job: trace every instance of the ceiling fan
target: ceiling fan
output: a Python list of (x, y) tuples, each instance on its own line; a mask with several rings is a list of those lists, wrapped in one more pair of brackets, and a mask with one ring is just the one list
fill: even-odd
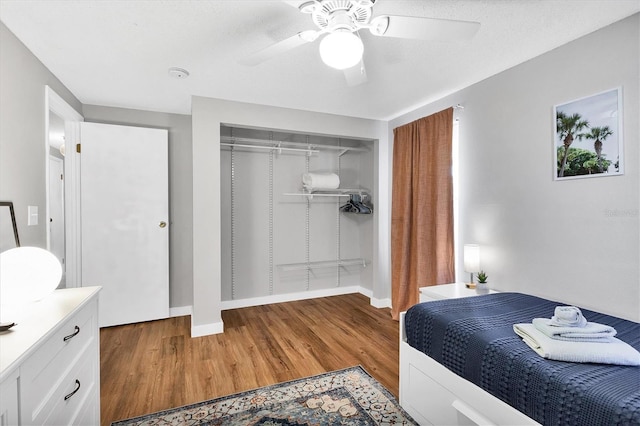
[(358, 31), (366, 28), (375, 36), (425, 40), (449, 41), (466, 40), (472, 38), (479, 29), (480, 23), (476, 22), (407, 16), (382, 15), (373, 17), (373, 7), (380, 0), (334, 0), (284, 1), (306, 14), (310, 14), (317, 29), (303, 31), (263, 49), (243, 59), (241, 63), (248, 65), (256, 65), (301, 45), (312, 42), (323, 36), (319, 47), (321, 58), (327, 65), (343, 71), (349, 85), (357, 85), (366, 81), (366, 74), (362, 60), (364, 47)]

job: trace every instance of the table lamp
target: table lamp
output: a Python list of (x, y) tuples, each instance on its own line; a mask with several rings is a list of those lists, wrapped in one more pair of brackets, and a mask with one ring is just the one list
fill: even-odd
[(474, 244), (464, 244), (464, 270), (470, 273), (470, 281), (464, 285), (468, 288), (475, 288), (476, 284), (474, 283), (473, 274), (480, 271), (480, 250), (478, 245)]
[[(35, 247), (17, 247), (0, 253), (0, 307), (2, 311), (19, 312), (21, 306), (44, 298), (56, 289), (60, 282), (62, 275), (62, 266), (56, 256), (47, 250)], [(6, 319), (1, 317), (3, 328), (12, 323), (5, 323)]]

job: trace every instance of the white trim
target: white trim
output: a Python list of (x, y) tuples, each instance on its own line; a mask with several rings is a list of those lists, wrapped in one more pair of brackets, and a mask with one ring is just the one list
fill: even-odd
[(205, 336), (209, 335), (220, 334), (224, 332), (224, 325), (223, 321), (218, 322), (214, 323), (199, 325), (193, 325), (193, 317), (192, 315), (191, 334), (192, 338)]
[[(51, 188), (51, 174), (50, 170), (53, 163), (58, 163), (57, 167), (61, 167), (62, 172), (64, 175), (64, 160), (51, 154), (51, 146), (48, 144), (48, 154), (47, 169), (46, 208), (46, 244), (47, 250), (52, 252), (51, 241), (51, 224), (50, 220), (51, 216), (51, 205), (52, 205), (50, 192)], [(62, 199), (57, 202), (57, 204), (62, 204), (62, 206), (58, 206), (62, 209), (63, 218), (62, 225), (63, 237), (64, 239), (64, 226), (65, 228), (64, 219), (64, 180), (62, 180)], [(67, 253), (62, 253), (62, 262), (63, 280), (66, 276), (66, 262), (64, 259)], [(57, 256), (59, 253), (53, 253)]]
[(460, 230), (460, 190), (459, 151), (460, 121), (456, 118), (453, 123), (452, 140), (452, 186), (453, 208), (453, 230), (454, 252), (454, 278), (459, 279), (464, 278), (463, 257), (462, 252), (464, 244), (460, 240), (461, 233)]
[(359, 291), (358, 292), (363, 295), (370, 298), (370, 300), (373, 294), (373, 291), (370, 289), (362, 287), (358, 287), (359, 289)]
[(192, 315), (193, 310), (191, 305), (187, 306), (175, 307), (170, 307), (170, 317), (176, 317)]
[(340, 287), (285, 294), (268, 296), (234, 300), (226, 301), (221, 301), (221, 310), (225, 310), (279, 303), (316, 298), (356, 293), (361, 293), (367, 295), (363, 292), (370, 291), (358, 286), (351, 286), (349, 287)]
[(79, 139), (80, 134), (79, 123), (85, 120), (83, 116), (72, 107), (60, 96), (46, 84), (45, 86), (44, 102), (45, 112), (44, 141), (46, 157), (45, 168), (46, 184), (45, 229), (48, 249), (50, 245), (49, 204), (49, 113), (52, 112), (62, 118), (65, 122), (65, 136), (67, 151), (64, 168), (65, 180), (65, 283), (67, 287), (81, 287), (81, 265), (80, 204), (79, 193), (80, 163), (75, 153), (75, 144)]
[(45, 210), (44, 214), (46, 245), (46, 249), (50, 250), (51, 243), (50, 234), (50, 223), (48, 219), (50, 216), (50, 190), (49, 192), (50, 182), (49, 175), (50, 171), (49, 158), (51, 154), (49, 137), (50, 129), (50, 112), (53, 112), (50, 103), (50, 88), (45, 85), (45, 101), (44, 106), (45, 110), (44, 117), (44, 137), (45, 159)]
[[(45, 87), (45, 96), (47, 108), (46, 112), (52, 111), (57, 115), (67, 120), (78, 121), (82, 121), (84, 120), (83, 116), (72, 107), (59, 95), (47, 85)], [(46, 136), (48, 139), (48, 132)]]
[(378, 309), (383, 308), (391, 308), (391, 299), (389, 298), (378, 299), (373, 297), (373, 292), (372, 290), (360, 287), (360, 293), (364, 295), (370, 299), (370, 305)]
[(65, 248), (66, 254), (65, 259), (67, 264), (66, 271), (66, 279), (67, 287), (71, 286), (82, 287), (81, 217), (80, 190), (80, 156), (75, 149), (75, 144), (80, 142), (80, 121), (67, 121), (65, 124), (65, 139), (71, 142), (65, 144), (67, 148), (65, 158)]
[(391, 300), (390, 298), (378, 299), (371, 297), (370, 299), (370, 303), (372, 307), (379, 308), (391, 308)]

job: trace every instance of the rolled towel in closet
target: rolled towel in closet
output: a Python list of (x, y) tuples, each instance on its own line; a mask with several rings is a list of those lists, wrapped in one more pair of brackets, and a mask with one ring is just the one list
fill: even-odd
[(304, 188), (310, 191), (315, 190), (325, 190), (338, 189), (340, 184), (340, 180), (338, 175), (334, 173), (304, 173), (302, 176), (302, 180)]

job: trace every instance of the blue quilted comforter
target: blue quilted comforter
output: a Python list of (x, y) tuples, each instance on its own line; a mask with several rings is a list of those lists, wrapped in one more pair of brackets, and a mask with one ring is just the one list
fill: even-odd
[[(514, 333), (512, 326), (516, 323), (528, 323), (535, 317), (549, 318), (553, 315), (555, 307), (564, 304), (518, 293), (499, 293), (468, 298), (444, 300), (418, 304), (408, 310), (405, 317), (405, 327), (408, 344), (540, 423), (546, 425), (640, 425), (640, 367), (573, 363), (548, 360), (539, 356)], [(589, 321), (610, 325), (618, 331), (617, 337), (640, 351), (640, 324), (588, 310), (582, 309), (583, 314)]]

